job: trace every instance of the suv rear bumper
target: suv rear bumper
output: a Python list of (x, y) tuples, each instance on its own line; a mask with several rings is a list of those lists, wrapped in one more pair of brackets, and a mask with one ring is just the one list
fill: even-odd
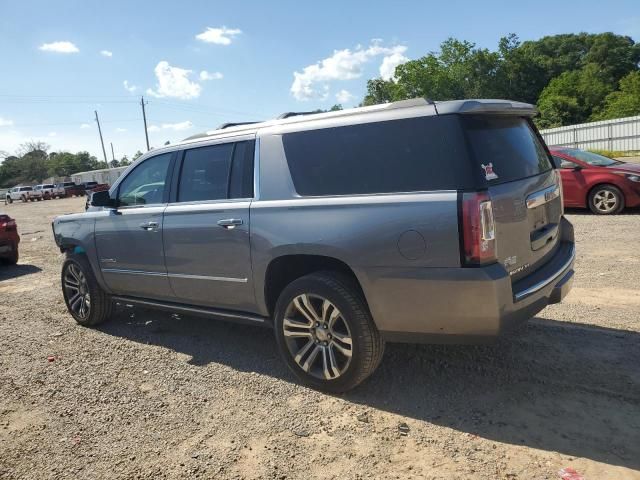
[(367, 279), (363, 284), (372, 314), (380, 331), (388, 341), (415, 343), (477, 343), (488, 342), (531, 318), (548, 305), (560, 302), (571, 289), (574, 275), (575, 249), (572, 225), (563, 218), (560, 243), (554, 255), (546, 264), (531, 275), (513, 283), (504, 267), (499, 264), (478, 268), (421, 268), (397, 270), (377, 269), (367, 272)]

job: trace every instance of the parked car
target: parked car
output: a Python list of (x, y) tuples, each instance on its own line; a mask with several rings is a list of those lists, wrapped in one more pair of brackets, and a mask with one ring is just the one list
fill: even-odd
[(38, 201), (42, 200), (43, 196), (42, 191), (34, 190), (33, 186), (17, 186), (7, 191), (5, 199), (5, 203), (13, 203), (13, 201), (19, 200), (24, 202), (37, 200)]
[(0, 212), (0, 261), (10, 264), (16, 264), (19, 259), (19, 254), (18, 247), (20, 240), (15, 220), (7, 214)]
[(51, 184), (39, 184), (34, 187), (34, 192), (40, 192), (44, 200), (48, 200), (56, 196), (56, 189), (55, 185)]
[(626, 207), (633, 207), (640, 206), (640, 164), (627, 163), (609, 158), (595, 153), (574, 148), (552, 147), (550, 150), (560, 168), (564, 193), (564, 201), (566, 207), (590, 208), (592, 212), (603, 215), (619, 213)]
[(575, 251), (572, 225), (563, 217), (559, 174), (531, 118), (535, 111), (532, 105), (501, 100), (470, 100), (433, 103), (420, 99), (320, 114), (285, 114), (276, 120), (252, 124), (226, 124), (215, 130), (145, 154), (107, 191), (92, 194), (92, 211), (57, 217), (53, 223), (55, 242), (67, 256), (62, 268), (62, 292), (70, 314), (81, 325), (94, 326), (110, 318), (114, 302), (272, 327), (284, 361), (303, 382), (332, 393), (351, 389), (368, 377), (380, 363), (386, 341), (444, 343), (488, 342), (528, 319), (549, 304), (560, 302), (572, 286)]
[(90, 182), (85, 182), (81, 184), (84, 189), (86, 195), (89, 196), (93, 192), (101, 191), (110, 189), (109, 188), (109, 184), (100, 183), (94, 181)]
[(71, 182), (61, 182), (56, 185), (56, 192), (59, 197), (81, 196), (85, 195), (85, 189), (83, 185), (78, 185), (74, 182), (70, 181)]

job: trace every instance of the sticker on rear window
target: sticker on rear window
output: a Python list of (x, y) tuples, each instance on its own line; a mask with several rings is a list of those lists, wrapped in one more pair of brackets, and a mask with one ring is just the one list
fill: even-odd
[(488, 180), (494, 180), (498, 178), (498, 175), (493, 171), (493, 167), (492, 163), (488, 163), (487, 165), (481, 164), (481, 166), (483, 169), (485, 173), (485, 179)]

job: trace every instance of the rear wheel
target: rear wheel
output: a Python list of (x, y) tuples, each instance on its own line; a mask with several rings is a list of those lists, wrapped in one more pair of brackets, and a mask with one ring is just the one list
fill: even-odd
[(110, 317), (112, 309), (112, 302), (110, 296), (104, 292), (98, 284), (88, 261), (83, 255), (69, 255), (63, 265), (61, 277), (64, 300), (70, 313), (79, 325), (92, 326), (100, 324)]
[(299, 278), (287, 286), (279, 297), (275, 311), (275, 334), (281, 354), (289, 367), (302, 382), (314, 388), (334, 393), (346, 391), (355, 387), (373, 373), (381, 361), (384, 350), (384, 341), (374, 324), (365, 302), (352, 280), (338, 273), (328, 272), (319, 272)]
[(620, 212), (624, 207), (624, 196), (618, 188), (612, 185), (599, 185), (592, 189), (589, 195), (589, 206), (592, 212), (601, 215), (615, 214)]

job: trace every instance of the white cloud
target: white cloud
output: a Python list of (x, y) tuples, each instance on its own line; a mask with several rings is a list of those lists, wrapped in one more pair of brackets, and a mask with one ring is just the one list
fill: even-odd
[(189, 77), (193, 72), (190, 70), (170, 66), (167, 61), (160, 61), (154, 69), (158, 82), (155, 90), (151, 89), (146, 90), (148, 94), (157, 97), (171, 97), (185, 99), (197, 98), (201, 92), (201, 86), (197, 83), (190, 80)]
[(404, 51), (399, 51), (384, 57), (382, 63), (379, 68), (380, 75), (382, 79), (387, 80), (394, 78), (395, 74), (395, 70), (397, 66), (407, 62), (410, 59), (403, 55)]
[(57, 135), (57, 133), (55, 132), (49, 132), (48, 135), (48, 137), (56, 137)]
[(134, 85), (130, 84), (129, 84), (128, 80), (124, 80), (123, 85), (125, 89), (131, 93), (134, 93), (137, 89), (138, 87)]
[(199, 77), (201, 81), (214, 80), (218, 80), (223, 78), (223, 74), (219, 72), (208, 72), (204, 70), (200, 72)]
[(79, 49), (72, 42), (66, 41), (56, 41), (58, 42), (46, 43), (42, 44), (39, 48), (40, 50), (45, 51), (60, 53), (78, 53)]
[(13, 121), (11, 120), (0, 117), (0, 127), (11, 126), (13, 125)]
[(127, 130), (123, 128), (119, 127), (114, 130), (119, 133), (126, 132)]
[(80, 128), (83, 129), (89, 129), (90, 127), (90, 125), (86, 123), (84, 123), (80, 125)]
[(165, 123), (159, 126), (157, 125), (151, 125), (148, 127), (148, 131), (153, 132), (157, 132), (161, 130), (165, 130), (182, 131), (187, 130), (192, 128), (193, 126), (192, 122), (187, 120), (182, 122), (175, 123), (169, 124), (171, 123)]
[(208, 27), (205, 31), (195, 36), (195, 38), (207, 43), (212, 43), (220, 45), (230, 45), (236, 36), (243, 32), (239, 29), (228, 28), (223, 26), (219, 28)]
[(114, 54), (110, 51), (106, 50), (102, 50), (101, 49), (100, 54), (106, 57), (112, 57), (113, 55)]
[(337, 101), (341, 103), (345, 103), (350, 101), (350, 100), (354, 98), (354, 94), (353, 96), (348, 90), (343, 89), (338, 92), (337, 92), (335, 96)]
[(374, 58), (381, 55), (386, 57), (402, 55), (408, 47), (404, 46), (383, 47), (376, 39), (366, 49), (358, 45), (355, 50), (346, 49), (334, 51), (333, 55), (306, 67), (300, 72), (294, 72), (294, 80), (290, 90), (294, 97), (298, 100), (306, 100), (325, 97), (329, 89), (329, 82), (339, 80), (349, 80), (358, 78), (362, 75), (364, 66)]

